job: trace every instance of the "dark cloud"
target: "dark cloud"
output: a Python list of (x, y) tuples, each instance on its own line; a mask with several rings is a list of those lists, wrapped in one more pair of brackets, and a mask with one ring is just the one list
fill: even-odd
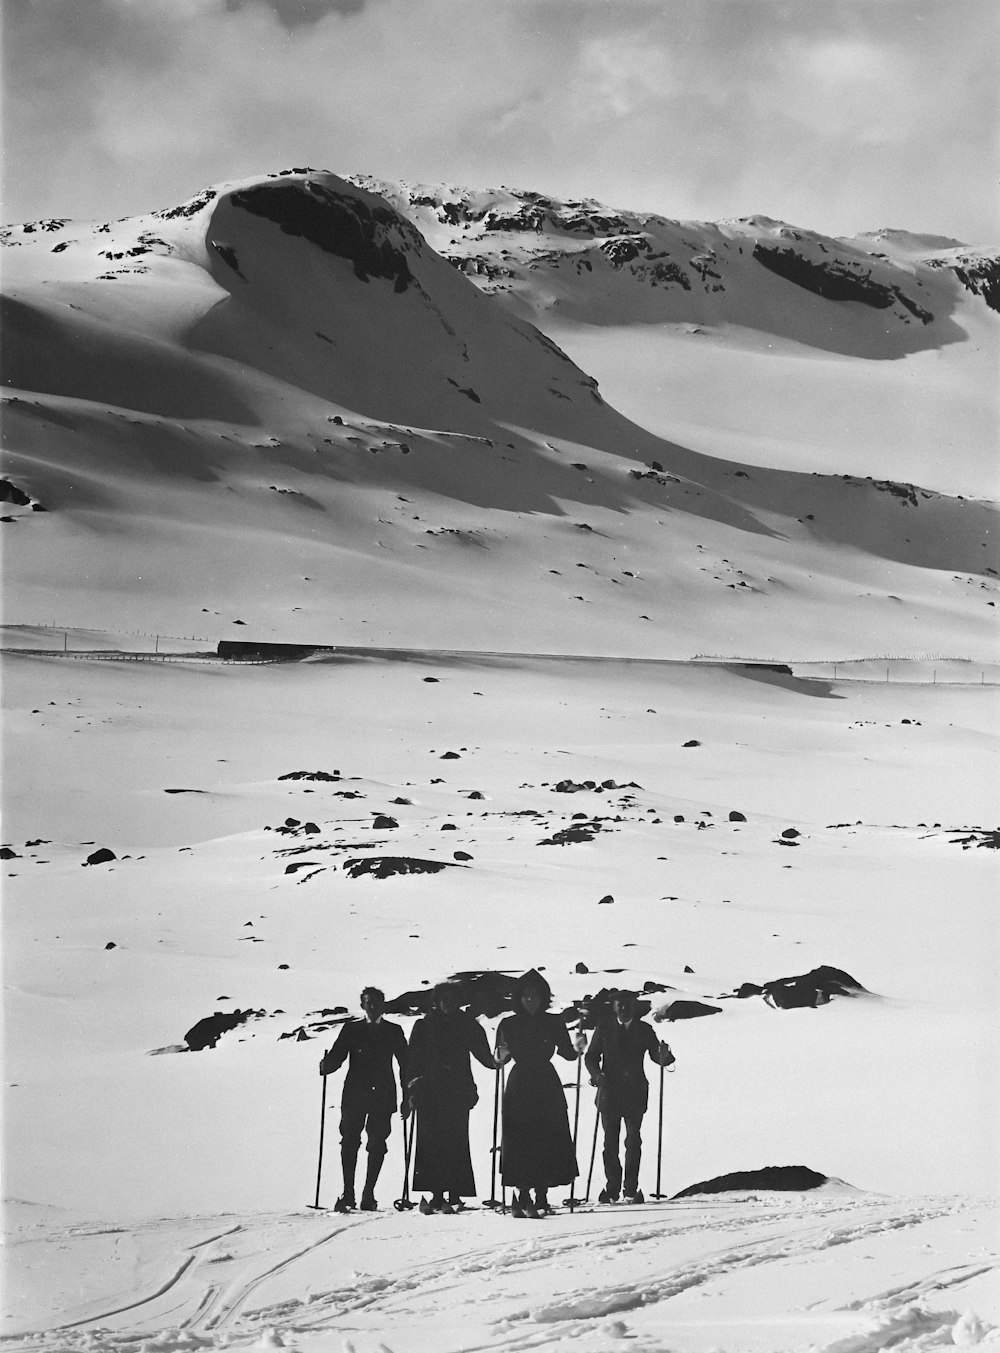
[(260, 6), (273, 12), (283, 27), (290, 31), (302, 26), (314, 24), (333, 13), (345, 16), (360, 13), (365, 7), (367, 0), (225, 0), (225, 6), (228, 12), (238, 12), (250, 6)]

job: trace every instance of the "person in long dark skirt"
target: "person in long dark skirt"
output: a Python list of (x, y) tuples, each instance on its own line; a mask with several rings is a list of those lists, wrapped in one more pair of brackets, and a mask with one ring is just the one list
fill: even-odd
[(495, 1064), (484, 1028), (467, 1012), (459, 1009), (459, 993), (454, 984), (442, 983), (435, 989), (433, 1010), (412, 1029), (407, 1062), (409, 1100), (415, 1112), (415, 1152), (413, 1190), (431, 1194), (419, 1204), (422, 1213), (451, 1212), (462, 1206), (462, 1198), (476, 1194), (469, 1142), (469, 1113), (479, 1098), (471, 1067), (471, 1057), (493, 1070)]
[(548, 1012), (552, 993), (545, 979), (534, 969), (520, 977), (515, 994), (515, 1013), (502, 1020), (497, 1032), (497, 1065), (512, 1061), (503, 1097), (501, 1156), (502, 1181), (515, 1190), (511, 1211), (515, 1217), (537, 1217), (549, 1211), (548, 1188), (573, 1182), (578, 1172), (564, 1092), (551, 1058), (556, 1053), (570, 1061), (580, 1056), (562, 1019)]

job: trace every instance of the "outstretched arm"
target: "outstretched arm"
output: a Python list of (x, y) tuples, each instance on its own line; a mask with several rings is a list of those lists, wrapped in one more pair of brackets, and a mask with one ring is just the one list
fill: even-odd
[(320, 1075), (327, 1075), (337, 1070), (347, 1058), (350, 1050), (350, 1036), (348, 1032), (351, 1027), (351, 1023), (344, 1023), (334, 1044), (323, 1057), (320, 1064)]

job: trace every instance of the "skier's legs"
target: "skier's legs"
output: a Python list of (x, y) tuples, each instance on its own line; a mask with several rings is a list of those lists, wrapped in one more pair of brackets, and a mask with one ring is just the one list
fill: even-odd
[(622, 1115), (612, 1108), (601, 1108), (601, 1120), (604, 1133), (603, 1162), (605, 1171), (607, 1192), (611, 1197), (617, 1197), (621, 1190), (622, 1182), (622, 1169), (619, 1151)]
[(342, 1104), (340, 1127), (341, 1141), (341, 1158), (343, 1178), (343, 1197), (353, 1204), (356, 1163), (359, 1150), (362, 1130), (364, 1126), (366, 1114), (363, 1106), (345, 1100)]
[(624, 1116), (625, 1130), (625, 1151), (624, 1194), (628, 1197), (634, 1196), (638, 1191), (638, 1180), (641, 1157), (641, 1126), (643, 1114), (639, 1113)]
[(387, 1150), (387, 1141), (390, 1134), (392, 1111), (380, 1107), (370, 1110), (367, 1116), (367, 1172), (363, 1195), (367, 1198), (372, 1198)]

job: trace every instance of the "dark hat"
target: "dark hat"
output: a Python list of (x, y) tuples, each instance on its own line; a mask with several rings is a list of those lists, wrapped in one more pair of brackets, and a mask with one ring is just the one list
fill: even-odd
[(525, 992), (531, 990), (537, 990), (542, 996), (543, 1006), (548, 1007), (552, 999), (551, 987), (539, 971), (533, 968), (520, 976), (516, 981), (515, 996), (515, 1002), (519, 1005)]

